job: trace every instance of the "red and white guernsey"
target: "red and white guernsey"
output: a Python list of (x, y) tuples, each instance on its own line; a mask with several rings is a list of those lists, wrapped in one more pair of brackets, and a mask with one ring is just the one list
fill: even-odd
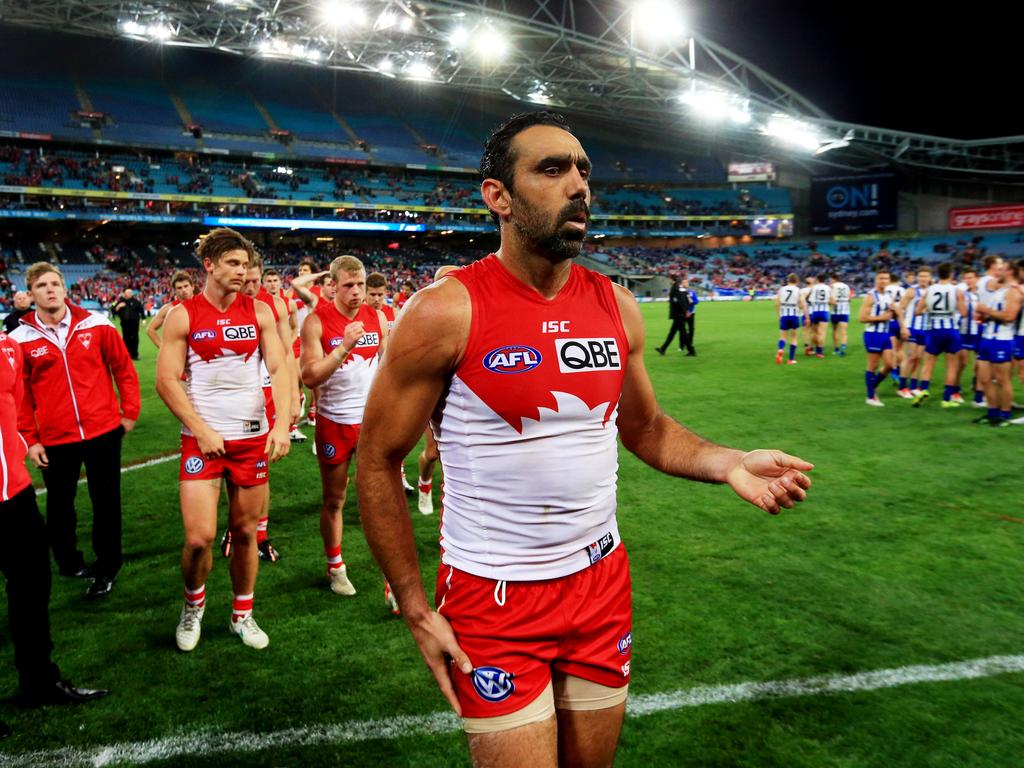
[(328, 355), (343, 343), (346, 326), (353, 322), (362, 322), (365, 332), (344, 362), (317, 390), (317, 416), (322, 415), (336, 424), (361, 424), (366, 401), (372, 380), (377, 370), (382, 332), (377, 311), (365, 304), (361, 305), (355, 317), (350, 320), (337, 309), (333, 301), (321, 300), (314, 311), (321, 321), (321, 343), (324, 355)]
[(472, 302), (472, 320), (466, 349), (431, 428), (438, 443), (444, 474), (443, 514), (441, 530), (442, 562), (480, 577), (517, 582), (556, 578), (578, 572), (607, 555), (620, 543), (616, 521), (617, 447), (617, 412), (629, 350), (612, 283), (605, 277), (574, 264), (566, 284), (550, 302), (510, 274), (494, 254), (449, 274), (466, 286)]
[[(268, 431), (262, 387), (260, 337), (255, 300), (239, 292), (226, 311), (222, 312), (216, 308), (201, 293), (183, 304), (189, 318), (187, 369), (189, 399), (202, 420), (226, 440), (238, 440), (264, 435)], [(182, 434), (192, 435), (183, 425)]]
[(396, 317), (394, 308), (386, 304), (384, 304), (380, 310), (384, 315), (387, 322), (387, 329), (389, 333), (394, 330), (394, 326), (396, 321)]
[[(259, 301), (267, 305), (270, 309), (274, 317), (275, 327), (279, 321), (279, 315), (273, 295), (268, 292), (262, 287), (254, 298)], [(272, 380), (264, 362), (261, 360), (260, 367), (262, 387), (267, 388), (272, 387)]]

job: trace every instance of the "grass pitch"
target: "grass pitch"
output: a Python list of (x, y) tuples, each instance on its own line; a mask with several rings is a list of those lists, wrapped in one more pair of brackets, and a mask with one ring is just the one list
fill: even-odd
[[(971, 424), (975, 409), (910, 408), (886, 383), (879, 390), (887, 408), (866, 408), (859, 326), (852, 323), (849, 355), (777, 367), (773, 361), (777, 332), (770, 303), (701, 304), (697, 322), (697, 358), (654, 352), (668, 327), (665, 305), (644, 305), (648, 331), (647, 364), (664, 410), (704, 436), (739, 448), (778, 447), (816, 463), (810, 501), (774, 519), (740, 501), (727, 489), (660, 476), (622, 451), (619, 490), (619, 524), (632, 559), (635, 610), (632, 693), (654, 693), (698, 686), (841, 673), (1024, 652), (1024, 584), (1019, 574), (1024, 535), (1023, 493), (1024, 428), (999, 430)], [(0, 765), (32, 750), (99, 745), (218, 731), (264, 732), (444, 711), (446, 707), (404, 626), (383, 607), (381, 580), (364, 541), (354, 498), (346, 505), (344, 555), (359, 595), (341, 599), (327, 591), (318, 528), (319, 478), (308, 442), (272, 469), (271, 534), (284, 559), (260, 569), (255, 612), (272, 643), (263, 653), (246, 648), (228, 631), (230, 592), (226, 563), (218, 557), (210, 580), (202, 641), (191, 655), (176, 651), (173, 636), (181, 600), (176, 461), (123, 475), (126, 564), (111, 597), (97, 605), (83, 601), (84, 583), (56, 577), (51, 606), (57, 661), (72, 681), (111, 688), (111, 698), (88, 706), (24, 712), (5, 706), (3, 716), (16, 731), (0, 752)], [(626, 720), (617, 766), (983, 766), (998, 768), (1019, 765), (1024, 754), (1024, 674), (979, 680), (921, 684), (882, 691), (704, 706)], [(399, 736), (329, 746), (295, 747), (168, 759), (160, 765), (450, 766), (469, 763), (461, 734)], [(178, 426), (153, 391), (154, 349), (142, 338), (143, 415), (124, 445), (126, 464), (177, 450)], [(410, 504), (425, 581), (431, 591), (437, 562), (437, 517), (421, 517)], [(83, 485), (79, 500), (81, 542), (88, 555), (89, 500)], [(10, 643), (1, 645), (0, 664), (12, 695), (16, 685)], [(415, 477), (415, 454), (406, 465)]]

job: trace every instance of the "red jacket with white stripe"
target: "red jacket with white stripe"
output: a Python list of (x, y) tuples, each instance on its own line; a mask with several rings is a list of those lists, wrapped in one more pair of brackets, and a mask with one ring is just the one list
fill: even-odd
[[(58, 445), (88, 440), (116, 429), (122, 417), (136, 421), (141, 408), (139, 379), (121, 336), (106, 317), (69, 303), (70, 325), (66, 341), (62, 346), (53, 332), (40, 323), (35, 312), (25, 315), (11, 337), (20, 344), (24, 362), (24, 395), (19, 413), (18, 428), (29, 447), (38, 442), (46, 446)], [(112, 376), (120, 395), (120, 406), (112, 382)]]
[(25, 465), (27, 447), (17, 428), (17, 415), (23, 392), (22, 367), (22, 357), (20, 348), (7, 334), (0, 332), (0, 502), (7, 502), (31, 484), (31, 479)]

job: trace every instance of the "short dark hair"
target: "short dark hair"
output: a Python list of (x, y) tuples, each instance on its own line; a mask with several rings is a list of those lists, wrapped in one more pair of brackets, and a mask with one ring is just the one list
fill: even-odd
[(818, 276), (818, 282), (824, 283), (824, 282), (828, 281), (831, 277), (832, 276), (826, 273), (824, 273)]
[(947, 279), (951, 277), (953, 270), (953, 265), (948, 262), (943, 262), (938, 265), (937, 269), (937, 273), (940, 280)]
[(280, 277), (280, 272), (274, 268), (270, 268), (263, 271), (263, 275), (262, 276), (264, 280), (268, 277), (276, 276)]
[[(479, 167), (481, 181), (489, 178), (498, 180), (511, 192), (514, 187), (514, 168), (516, 157), (511, 145), (514, 137), (524, 130), (537, 125), (543, 125), (561, 128), (571, 134), (572, 130), (565, 117), (555, 112), (545, 110), (535, 112), (514, 114), (492, 132), (486, 141)], [(497, 225), (499, 217), (492, 212), (492, 217)]]
[(204, 236), (196, 248), (196, 256), (201, 262), (208, 258), (211, 262), (216, 264), (224, 254), (234, 250), (244, 250), (248, 257), (250, 267), (257, 266), (258, 256), (254, 246), (251, 242), (238, 232), (230, 228), (222, 227), (212, 230)]
[(384, 274), (377, 272), (373, 272), (368, 275), (366, 279), (366, 288), (387, 288), (387, 280)]

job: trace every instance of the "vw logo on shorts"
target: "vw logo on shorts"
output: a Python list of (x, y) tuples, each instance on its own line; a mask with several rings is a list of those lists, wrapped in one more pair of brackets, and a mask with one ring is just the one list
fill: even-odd
[(202, 458), (194, 456), (186, 459), (184, 466), (186, 473), (194, 475), (200, 473), (205, 467), (205, 463)]
[(473, 670), (472, 680), (474, 688), (481, 698), (489, 702), (495, 703), (505, 700), (516, 690), (513, 681), (513, 674), (496, 667), (479, 667)]
[(336, 448), (333, 444), (328, 443), (324, 444), (322, 449), (324, 457), (328, 459), (333, 459), (336, 454)]

